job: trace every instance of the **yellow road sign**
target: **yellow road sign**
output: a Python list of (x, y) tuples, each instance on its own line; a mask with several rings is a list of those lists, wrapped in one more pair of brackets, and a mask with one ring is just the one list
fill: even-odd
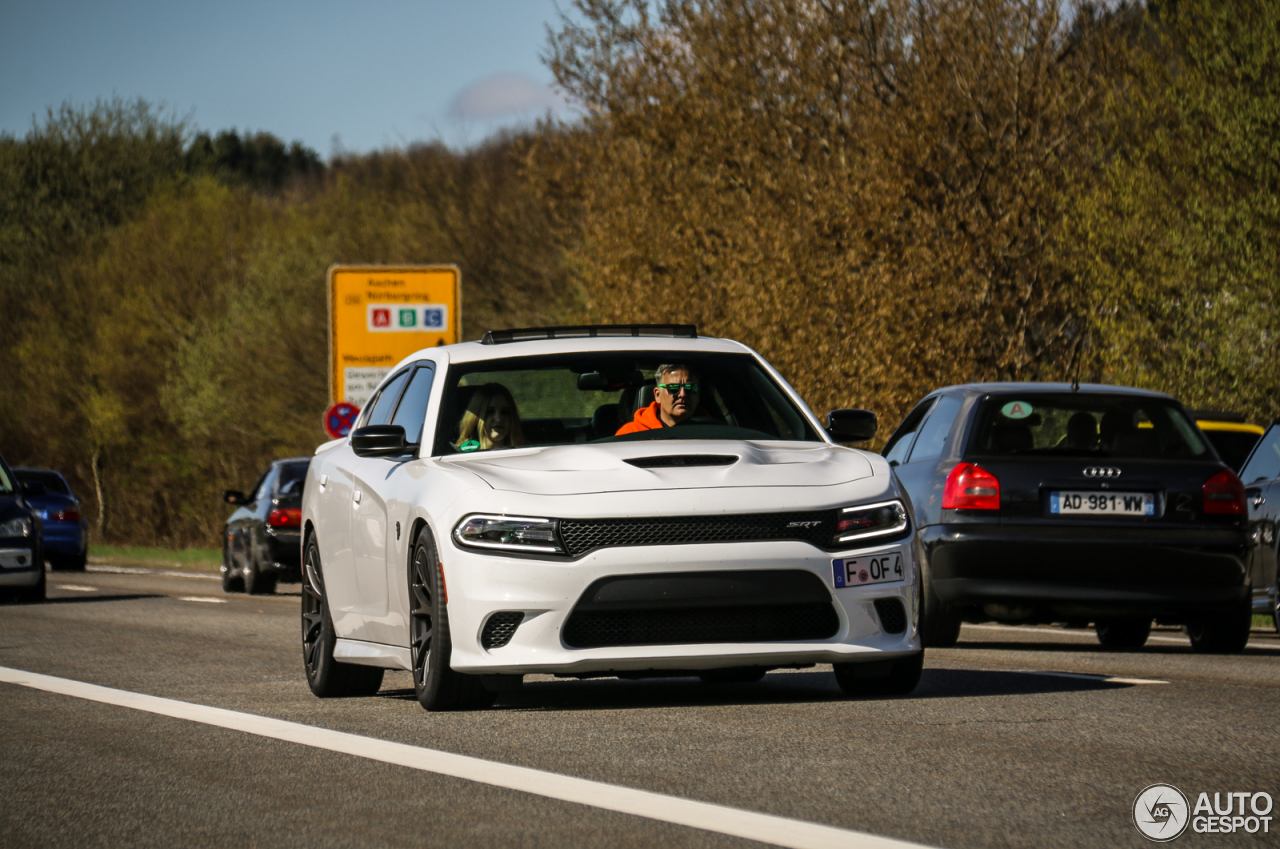
[(455, 266), (334, 266), (329, 269), (330, 404), (345, 400), (363, 408), (382, 377), (402, 358), (422, 348), (454, 343), (461, 340), (460, 272)]

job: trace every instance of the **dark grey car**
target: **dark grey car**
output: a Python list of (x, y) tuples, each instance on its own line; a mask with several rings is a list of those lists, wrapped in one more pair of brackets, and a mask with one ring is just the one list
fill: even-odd
[(273, 593), (279, 581), (296, 582), (300, 580), (301, 548), (301, 503), (303, 487), (310, 457), (295, 457), (274, 461), (247, 494), (237, 490), (224, 491), (224, 500), (237, 508), (227, 520), (223, 540), (222, 585), (226, 592)]
[(1271, 615), (1278, 631), (1280, 631), (1280, 594), (1277, 590), (1277, 567), (1280, 560), (1280, 419), (1276, 419), (1257, 442), (1241, 470), (1241, 478), (1245, 486), (1253, 548), (1250, 566), (1254, 612)]
[(1239, 652), (1247, 642), (1251, 620), (1250, 545), (1244, 487), (1205, 439), (1180, 403), (1163, 393), (1102, 385), (991, 383), (946, 387), (928, 395), (902, 421), (883, 451), (912, 500), (924, 556), (922, 636), (927, 646), (954, 645), (963, 621), (1093, 623), (1103, 646), (1134, 649), (1146, 643), (1153, 621), (1186, 626), (1196, 652)]

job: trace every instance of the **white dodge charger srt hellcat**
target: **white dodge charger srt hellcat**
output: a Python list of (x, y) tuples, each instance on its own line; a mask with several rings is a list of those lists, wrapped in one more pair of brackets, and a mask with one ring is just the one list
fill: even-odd
[(832, 410), (825, 428), (775, 369), (740, 342), (698, 336), (691, 325), (635, 325), (494, 331), (478, 342), (423, 349), (390, 370), (347, 437), (318, 447), (304, 487), (302, 641), (307, 680), (317, 696), (374, 694), (386, 669), (411, 670), (418, 700), (427, 710), (480, 709), (533, 672), (567, 677), (695, 675), (709, 682), (750, 682), (771, 670), (833, 663), (838, 686), (849, 695), (905, 695), (920, 681), (923, 655), (916, 628), (919, 586), (910, 505), (883, 457), (837, 444), (872, 438), (876, 416), (864, 410)]

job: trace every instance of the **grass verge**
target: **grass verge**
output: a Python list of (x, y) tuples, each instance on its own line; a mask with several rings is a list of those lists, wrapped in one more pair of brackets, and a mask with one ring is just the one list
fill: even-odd
[(221, 563), (221, 551), (217, 549), (192, 548), (179, 550), (157, 547), (92, 545), (89, 550), (89, 558), (91, 563), (177, 569), (188, 569), (201, 572), (216, 571)]
[(1252, 620), (1252, 626), (1254, 629), (1275, 630), (1275, 623), (1272, 616), (1264, 614), (1254, 614)]

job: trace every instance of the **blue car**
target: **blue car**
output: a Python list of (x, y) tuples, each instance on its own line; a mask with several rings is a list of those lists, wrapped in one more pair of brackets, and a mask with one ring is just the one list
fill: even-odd
[(29, 468), (15, 468), (14, 474), (23, 489), (26, 501), (41, 517), (43, 524), (43, 544), (44, 554), (54, 571), (85, 571), (87, 556), (87, 522), (80, 508), (80, 502), (60, 473), (51, 469)]

